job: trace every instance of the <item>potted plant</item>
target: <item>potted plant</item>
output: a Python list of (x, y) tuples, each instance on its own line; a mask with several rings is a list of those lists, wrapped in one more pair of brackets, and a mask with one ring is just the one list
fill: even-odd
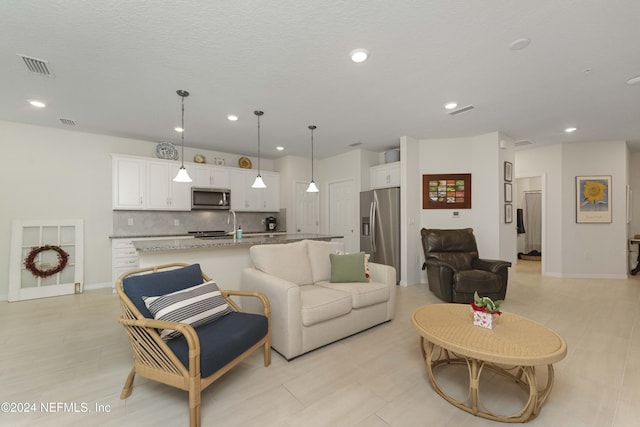
[(502, 300), (493, 301), (490, 297), (480, 297), (476, 291), (474, 294), (474, 301), (471, 305), (473, 312), (473, 324), (479, 326), (491, 329), (493, 328), (493, 322), (494, 316), (500, 315), (501, 311), (499, 310)]

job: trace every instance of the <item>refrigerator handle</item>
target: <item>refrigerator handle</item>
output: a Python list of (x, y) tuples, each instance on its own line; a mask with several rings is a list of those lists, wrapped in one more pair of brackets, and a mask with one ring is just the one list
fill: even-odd
[(372, 255), (377, 251), (376, 246), (376, 207), (377, 209), (375, 195), (374, 199), (371, 203), (370, 214), (370, 241), (371, 245)]

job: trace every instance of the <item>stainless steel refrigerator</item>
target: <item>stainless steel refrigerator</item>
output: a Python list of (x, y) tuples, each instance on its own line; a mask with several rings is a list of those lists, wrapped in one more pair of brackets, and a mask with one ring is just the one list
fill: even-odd
[(396, 271), (396, 283), (400, 282), (400, 188), (395, 187), (360, 192), (360, 250), (371, 255), (370, 261), (395, 267)]

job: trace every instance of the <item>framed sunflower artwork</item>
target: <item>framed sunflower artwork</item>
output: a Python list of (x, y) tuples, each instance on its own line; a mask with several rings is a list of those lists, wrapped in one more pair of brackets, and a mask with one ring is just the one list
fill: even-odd
[(611, 202), (611, 176), (576, 176), (576, 223), (612, 223)]

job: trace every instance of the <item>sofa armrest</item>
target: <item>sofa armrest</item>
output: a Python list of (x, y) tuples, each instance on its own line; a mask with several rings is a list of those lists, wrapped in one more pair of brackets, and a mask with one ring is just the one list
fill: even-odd
[(390, 320), (394, 318), (396, 301), (396, 288), (397, 284), (396, 279), (396, 271), (394, 267), (382, 264), (370, 262), (369, 267), (370, 281), (386, 284), (389, 288), (389, 300), (387, 306), (387, 313), (386, 320)]
[[(289, 359), (293, 354), (300, 354), (302, 350), (302, 302), (300, 294), (300, 286), (284, 279), (270, 275), (254, 268), (245, 268), (241, 274), (241, 282), (240, 286), (243, 291), (256, 291), (265, 295), (269, 301), (271, 313), (272, 347)], [(263, 305), (252, 302), (257, 300), (251, 297), (250, 301), (243, 301), (243, 309), (248, 312), (259, 313)]]
[(382, 264), (377, 263), (369, 262), (369, 272), (371, 281), (388, 284), (396, 285), (396, 272), (394, 267)]
[(504, 269), (512, 266), (511, 262), (499, 260), (483, 259), (472, 259), (472, 268), (482, 270), (489, 271), (495, 273), (499, 272), (502, 269)]

